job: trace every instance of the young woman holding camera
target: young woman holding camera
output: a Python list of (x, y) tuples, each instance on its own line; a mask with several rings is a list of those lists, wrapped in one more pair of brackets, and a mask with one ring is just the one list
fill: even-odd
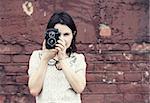
[(29, 65), (29, 71), (28, 69), (29, 79), (28, 84), (30, 92), (33, 96), (36, 96), (36, 103), (81, 103), (80, 93), (84, 90), (86, 83), (86, 75), (85, 77), (86, 71), (86, 64), (84, 55), (76, 52), (76, 44), (75, 46), (77, 30), (73, 20), (71, 16), (68, 13), (64, 12), (55, 12), (50, 19), (47, 26), (46, 30), (53, 28), (59, 31), (59, 40), (58, 38), (56, 45), (55, 43), (55, 47), (49, 49), (47, 46), (49, 44), (47, 39), (44, 39), (42, 50), (34, 50), (30, 58)]

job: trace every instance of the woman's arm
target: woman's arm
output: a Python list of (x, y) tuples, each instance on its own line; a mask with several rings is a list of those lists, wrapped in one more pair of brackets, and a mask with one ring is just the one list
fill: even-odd
[(81, 93), (84, 89), (86, 85), (86, 82), (85, 71), (82, 70), (77, 72), (76, 74), (68, 65), (65, 59), (61, 60), (60, 59), (60, 64), (63, 71), (67, 79), (72, 87), (76, 93)]
[(30, 92), (33, 96), (37, 96), (40, 92), (42, 89), (43, 83), (45, 76), (47, 68), (47, 61), (43, 61), (45, 60), (41, 61), (39, 66), (37, 70), (37, 71), (34, 72), (29, 78), (28, 84)]
[[(48, 62), (48, 61), (54, 57), (57, 53), (57, 50), (55, 49), (49, 49), (51, 50), (46, 49), (45, 45), (45, 41), (44, 40), (43, 45), (42, 55), (38, 68), (37, 66), (37, 70), (29, 76), (28, 86), (29, 86), (30, 93), (34, 96), (40, 95), (39, 94), (42, 89), (45, 76), (47, 70)], [(38, 56), (34, 56), (32, 57), (31, 57), (29, 65), (30, 68), (28, 69), (34, 69), (36, 68), (32, 66), (34, 65), (38, 65), (36, 61), (37, 61), (38, 58), (35, 58)]]
[[(68, 81), (76, 93), (80, 93), (84, 90), (86, 83), (85, 70), (86, 66), (81, 66), (81, 67), (79, 66), (83, 64), (80, 64), (80, 63), (84, 63), (86, 62), (82, 60), (85, 60), (81, 57), (83, 56), (77, 57), (81, 59), (76, 60), (79, 62), (78, 64), (79, 64), (77, 68), (76, 69), (82, 68), (81, 69), (83, 70), (76, 72), (74, 72), (73, 69), (71, 69), (66, 61), (66, 56), (67, 58), (66, 53), (66, 49), (67, 49), (66, 45), (66, 41), (64, 39), (60, 38), (59, 37), (58, 44), (56, 44), (56, 48), (58, 51), (58, 59), (60, 63), (60, 65)], [(75, 65), (77, 64), (73, 64)]]

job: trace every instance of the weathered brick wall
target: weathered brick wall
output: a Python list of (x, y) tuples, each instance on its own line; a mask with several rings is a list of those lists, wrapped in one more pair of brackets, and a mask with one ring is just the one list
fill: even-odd
[[(48, 20), (54, 10), (64, 10), (70, 13), (73, 17), (77, 25), (78, 30), (77, 43), (78, 51), (85, 54), (88, 66), (87, 69), (87, 85), (82, 95), (82, 99), (83, 103), (149, 103), (150, 99), (149, 92), (150, 92), (149, 85), (150, 66), (149, 59), (150, 48), (149, 33), (149, 14), (148, 16), (149, 8), (149, 0), (66, 0), (30, 0), (33, 5), (33, 12), (31, 16), (28, 16), (23, 10), (22, 5), (26, 0), (1, 0), (0, 3), (0, 103), (35, 103), (34, 98), (30, 94), (27, 86), (27, 82), (28, 78), (27, 74), (29, 57), (30, 57), (32, 51), (36, 49), (41, 49), (41, 46), (43, 38), (43, 34)], [(111, 27), (112, 33), (111, 37), (99, 37), (99, 24), (106, 24)]]

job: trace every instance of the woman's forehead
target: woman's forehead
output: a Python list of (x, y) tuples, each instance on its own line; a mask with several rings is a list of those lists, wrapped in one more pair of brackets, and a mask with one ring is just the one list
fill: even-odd
[(64, 33), (72, 33), (72, 30), (66, 25), (61, 24), (57, 24), (53, 27), (59, 30), (59, 32)]

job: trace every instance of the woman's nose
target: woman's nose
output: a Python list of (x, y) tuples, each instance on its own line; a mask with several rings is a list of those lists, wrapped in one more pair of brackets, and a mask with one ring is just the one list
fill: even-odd
[(59, 39), (63, 39), (63, 35), (62, 33), (59, 37)]

